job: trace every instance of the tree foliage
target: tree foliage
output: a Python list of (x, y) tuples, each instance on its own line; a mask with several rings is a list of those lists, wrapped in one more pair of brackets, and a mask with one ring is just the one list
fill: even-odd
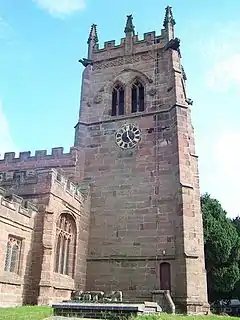
[(240, 217), (238, 216), (232, 220), (232, 222), (236, 229), (240, 237)]
[(204, 234), (205, 256), (206, 267), (207, 275), (209, 302), (218, 301), (224, 299), (230, 299), (237, 294), (236, 286), (240, 280), (240, 254), (239, 250), (240, 246), (240, 219), (236, 224), (238, 223), (239, 228), (238, 230), (232, 221), (227, 216), (218, 200), (214, 199), (208, 194), (204, 194), (201, 198), (201, 206), (203, 217)]

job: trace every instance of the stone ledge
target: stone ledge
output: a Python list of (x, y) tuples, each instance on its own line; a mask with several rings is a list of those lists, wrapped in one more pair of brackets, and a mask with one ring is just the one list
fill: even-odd
[(124, 120), (128, 119), (132, 119), (142, 117), (155, 116), (153, 115), (169, 112), (173, 109), (177, 107), (185, 109), (188, 109), (188, 106), (179, 104), (173, 104), (175, 105), (167, 106), (161, 106), (161, 110), (146, 112), (145, 113), (141, 112), (137, 113), (132, 115), (132, 114), (122, 116), (118, 116), (103, 120), (92, 122), (86, 122), (78, 121), (74, 128), (76, 129), (79, 125), (90, 126), (107, 123), (116, 122), (120, 120), (126, 121)]
[(175, 255), (163, 255), (159, 256), (109, 256), (93, 257), (89, 257), (88, 256), (87, 261), (122, 261), (120, 260), (127, 261), (152, 261), (169, 260), (173, 260), (175, 259)]
[(75, 286), (74, 281), (71, 277), (62, 275), (55, 275), (54, 279), (52, 280), (41, 280), (39, 286), (40, 288), (43, 287), (53, 288), (57, 290), (75, 290)]
[(196, 158), (198, 158), (198, 155), (194, 153), (190, 153), (190, 156)]
[(74, 290), (75, 288), (75, 283), (73, 278), (67, 275), (57, 274), (59, 273), (54, 273), (52, 281), (52, 286), (54, 289), (61, 290)]
[(5, 284), (21, 286), (23, 283), (23, 279), (18, 275), (11, 272), (9, 272), (3, 271), (5, 272), (1, 275), (0, 276), (0, 283), (4, 283)]
[(75, 288), (74, 283), (73, 285), (69, 284), (67, 285), (57, 284), (53, 284), (53, 288), (57, 290), (74, 290)]
[(185, 251), (184, 254), (185, 257), (191, 259), (198, 259), (199, 257), (200, 256), (196, 253), (189, 252)]
[(190, 184), (184, 183), (182, 183), (180, 182), (181, 187), (183, 188), (194, 189), (194, 186)]

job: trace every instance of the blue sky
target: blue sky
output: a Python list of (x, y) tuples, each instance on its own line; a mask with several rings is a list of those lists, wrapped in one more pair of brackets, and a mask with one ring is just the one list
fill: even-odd
[(184, 67), (187, 74), (188, 96), (193, 99), (192, 114), (196, 135), (197, 151), (199, 156), (201, 192), (207, 191), (217, 198), (232, 217), (240, 214), (238, 202), (240, 174), (238, 169), (240, 154), (239, 146), (240, 136), (240, 109), (239, 105), (240, 73), (240, 42), (238, 41), (240, 29), (240, 1), (230, 1), (182, 0), (174, 0), (170, 3), (164, 0), (141, 1), (137, 0), (125, 0), (114, 2), (110, 0), (32, 0), (18, 1), (14, 0), (0, 0), (0, 154), (9, 151), (24, 151), (40, 149), (50, 149), (56, 146), (63, 146), (67, 151), (73, 143), (74, 132), (73, 128), (77, 121), (79, 103), (82, 67), (77, 60), (86, 56), (87, 48), (86, 43), (91, 23), (97, 23), (100, 45), (105, 41), (115, 39), (119, 41), (123, 35), (126, 14), (133, 14), (135, 27), (141, 38), (144, 32), (155, 30), (160, 33), (164, 15), (164, 8), (168, 5), (172, 6), (176, 23), (176, 36), (181, 39), (181, 49)]

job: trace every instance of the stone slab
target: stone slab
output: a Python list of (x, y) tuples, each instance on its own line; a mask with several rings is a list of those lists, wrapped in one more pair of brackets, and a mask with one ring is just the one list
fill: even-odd
[(162, 308), (158, 304), (154, 302), (134, 303), (124, 303), (120, 302), (110, 303), (103, 303), (81, 302), (76, 302), (68, 301), (70, 302), (65, 302), (53, 304), (52, 306), (54, 310), (54, 319), (61, 319), (55, 317), (63, 316), (63, 318), (67, 317), (71, 317), (73, 319), (77, 317), (78, 318), (102, 318), (104, 314), (104, 318), (110, 318), (113, 314), (119, 318), (129, 316), (143, 314), (150, 314), (162, 312)]

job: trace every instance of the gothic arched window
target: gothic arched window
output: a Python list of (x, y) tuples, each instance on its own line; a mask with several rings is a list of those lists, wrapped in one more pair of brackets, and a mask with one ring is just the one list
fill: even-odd
[(117, 84), (113, 87), (112, 96), (112, 116), (120, 115), (124, 115), (124, 89), (122, 85), (118, 84)]
[(171, 290), (171, 273), (170, 264), (166, 262), (164, 262), (160, 264), (160, 289), (163, 290)]
[(19, 269), (20, 256), (21, 246), (21, 240), (16, 238), (10, 235), (7, 244), (7, 249), (6, 254), (5, 265), (4, 270), (10, 272), (18, 273)]
[(132, 85), (132, 113), (144, 111), (144, 87), (142, 83), (138, 80), (136, 80)]
[(56, 238), (56, 247), (55, 245), (56, 250), (55, 257), (55, 272), (62, 274), (72, 276), (73, 278), (74, 272), (75, 263), (76, 241), (76, 226), (75, 222), (73, 218), (70, 214), (64, 213), (60, 217), (57, 223)]

